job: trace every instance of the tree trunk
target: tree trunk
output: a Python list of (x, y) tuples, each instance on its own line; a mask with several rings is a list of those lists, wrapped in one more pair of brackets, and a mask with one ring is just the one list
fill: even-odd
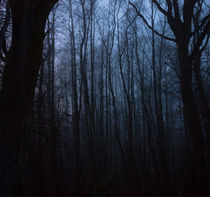
[(197, 89), (198, 91), (199, 99), (201, 108), (200, 112), (201, 111), (202, 118), (204, 119), (204, 126), (207, 134), (210, 129), (210, 124), (209, 126), (210, 118), (210, 113), (209, 109), (208, 100), (203, 87), (200, 71), (201, 61), (201, 57), (202, 53), (200, 52), (198, 52), (198, 53), (194, 60), (194, 65), (193, 65), (195, 76)]
[[(43, 1), (39, 0), (34, 1), (30, 0), (24, 0), (20, 1), (10, 0), (13, 24), (12, 41), (11, 47), (8, 56), (7, 61), (3, 75), (2, 88), (0, 95), (0, 121), (1, 129), (0, 144), (1, 158), (5, 158), (0, 167), (5, 172), (1, 174), (13, 183), (7, 183), (7, 190), (16, 184), (17, 180), (19, 185), (17, 193), (20, 197), (22, 194), (23, 175), (27, 159), (27, 153), (30, 143), (30, 132), (32, 120), (33, 102), (34, 92), (39, 68), (41, 61), (43, 45), (45, 23), (48, 15), (56, 0)], [(10, 193), (13, 191), (6, 191)]]
[(190, 152), (191, 164), (190, 168), (192, 177), (192, 182), (195, 184), (199, 184), (198, 187), (201, 186), (206, 179), (205, 172), (205, 164), (204, 149), (204, 145), (202, 131), (199, 114), (196, 106), (192, 88), (192, 64), (190, 59), (188, 55), (185, 54), (183, 50), (183, 46), (178, 46), (179, 59), (180, 63), (181, 73), (180, 82), (183, 104), (184, 115), (185, 125), (186, 131), (189, 138), (189, 148)]

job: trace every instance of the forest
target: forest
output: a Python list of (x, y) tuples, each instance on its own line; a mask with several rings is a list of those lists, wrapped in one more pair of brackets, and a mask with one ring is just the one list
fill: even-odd
[(0, 197), (210, 197), (210, 85), (209, 81), (210, 71), (210, 2), (206, 0), (0, 0)]

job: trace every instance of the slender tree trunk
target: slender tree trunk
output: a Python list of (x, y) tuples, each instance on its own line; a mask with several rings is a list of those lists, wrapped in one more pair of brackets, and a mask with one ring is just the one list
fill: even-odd
[(204, 126), (207, 133), (209, 132), (210, 128), (209, 121), (210, 123), (210, 113), (209, 109), (208, 100), (203, 87), (200, 71), (201, 61), (201, 57), (202, 53), (200, 52), (198, 52), (198, 53), (194, 60), (193, 65), (194, 72), (195, 74), (196, 84), (198, 92), (199, 98), (201, 109), (201, 115), (204, 120)]
[[(152, 33), (152, 60), (153, 78), (153, 82), (154, 100), (155, 112), (156, 118), (155, 118), (157, 130), (158, 141), (158, 145), (160, 149), (160, 161), (162, 169), (163, 175), (163, 179), (164, 183), (169, 184), (169, 176), (166, 153), (165, 140), (164, 135), (165, 137), (165, 131), (163, 121), (162, 110), (161, 93), (161, 89), (160, 91), (161, 86), (161, 82), (159, 82), (159, 89), (158, 90), (158, 88), (157, 69), (156, 61), (155, 56), (156, 52), (155, 47), (155, 36), (153, 30)], [(153, 6), (153, 2), (152, 4), (152, 27), (154, 30), (154, 15), (153, 10), (154, 12)], [(159, 57), (161, 60), (161, 52), (159, 53), (160, 57)], [(159, 90), (159, 97), (158, 99), (158, 91)], [(159, 81), (161, 81), (161, 78), (159, 78)], [(160, 51), (162, 50), (160, 47)]]
[(76, 169), (75, 174), (75, 183), (76, 187), (75, 189), (76, 195), (79, 195), (82, 188), (82, 178), (83, 176), (81, 158), (81, 144), (80, 139), (81, 135), (80, 128), (80, 111), (78, 103), (78, 97), (77, 78), (77, 67), (76, 54), (75, 37), (74, 22), (72, 6), (72, 1), (70, 0), (69, 3), (70, 7), (70, 11), (71, 27), (71, 59), (72, 69), (71, 73), (73, 89), (73, 100), (72, 104), (73, 112), (72, 118), (73, 124), (73, 135), (74, 139), (75, 155), (75, 165)]

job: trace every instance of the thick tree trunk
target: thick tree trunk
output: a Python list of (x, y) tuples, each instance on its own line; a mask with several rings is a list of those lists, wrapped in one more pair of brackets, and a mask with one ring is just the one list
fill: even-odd
[[(1, 158), (5, 158), (3, 162), (1, 162), (0, 167), (4, 174), (1, 172), (0, 176), (5, 178), (5, 184), (12, 186), (12, 185), (16, 184), (18, 178), (19, 186), (18, 196), (22, 195), (22, 191), (23, 176), (27, 161), (27, 153), (30, 143), (30, 132), (32, 120), (33, 100), (38, 71), (41, 61), (43, 45), (45, 22), (50, 11), (56, 0), (43, 1), (39, 0), (34, 1), (30, 0), (24, 0), (20, 1), (10, 0), (13, 24), (12, 41), (11, 47), (8, 56), (3, 76), (2, 87), (0, 94), (0, 131), (1, 129), (0, 138), (0, 148)], [(13, 183), (6, 182), (8, 180)]]
[(191, 162), (190, 171), (191, 169), (192, 181), (193, 183), (197, 184), (198, 187), (202, 185), (206, 179), (205, 173), (205, 169), (204, 144), (203, 139), (202, 128), (200, 123), (200, 119), (192, 89), (192, 65), (191, 61), (189, 57), (186, 53), (184, 53), (182, 46), (179, 46), (178, 49), (181, 72), (180, 82), (183, 104), (184, 115), (185, 123), (185, 127), (187, 134), (189, 138), (189, 146)]

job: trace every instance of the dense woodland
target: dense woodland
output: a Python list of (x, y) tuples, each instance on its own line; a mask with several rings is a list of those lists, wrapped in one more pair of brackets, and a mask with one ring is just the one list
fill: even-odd
[(0, 0), (0, 197), (164, 197), (210, 197), (210, 132), (209, 92), (210, 46), (209, 42), (210, 32), (210, 5), (209, 0), (60, 0)]

